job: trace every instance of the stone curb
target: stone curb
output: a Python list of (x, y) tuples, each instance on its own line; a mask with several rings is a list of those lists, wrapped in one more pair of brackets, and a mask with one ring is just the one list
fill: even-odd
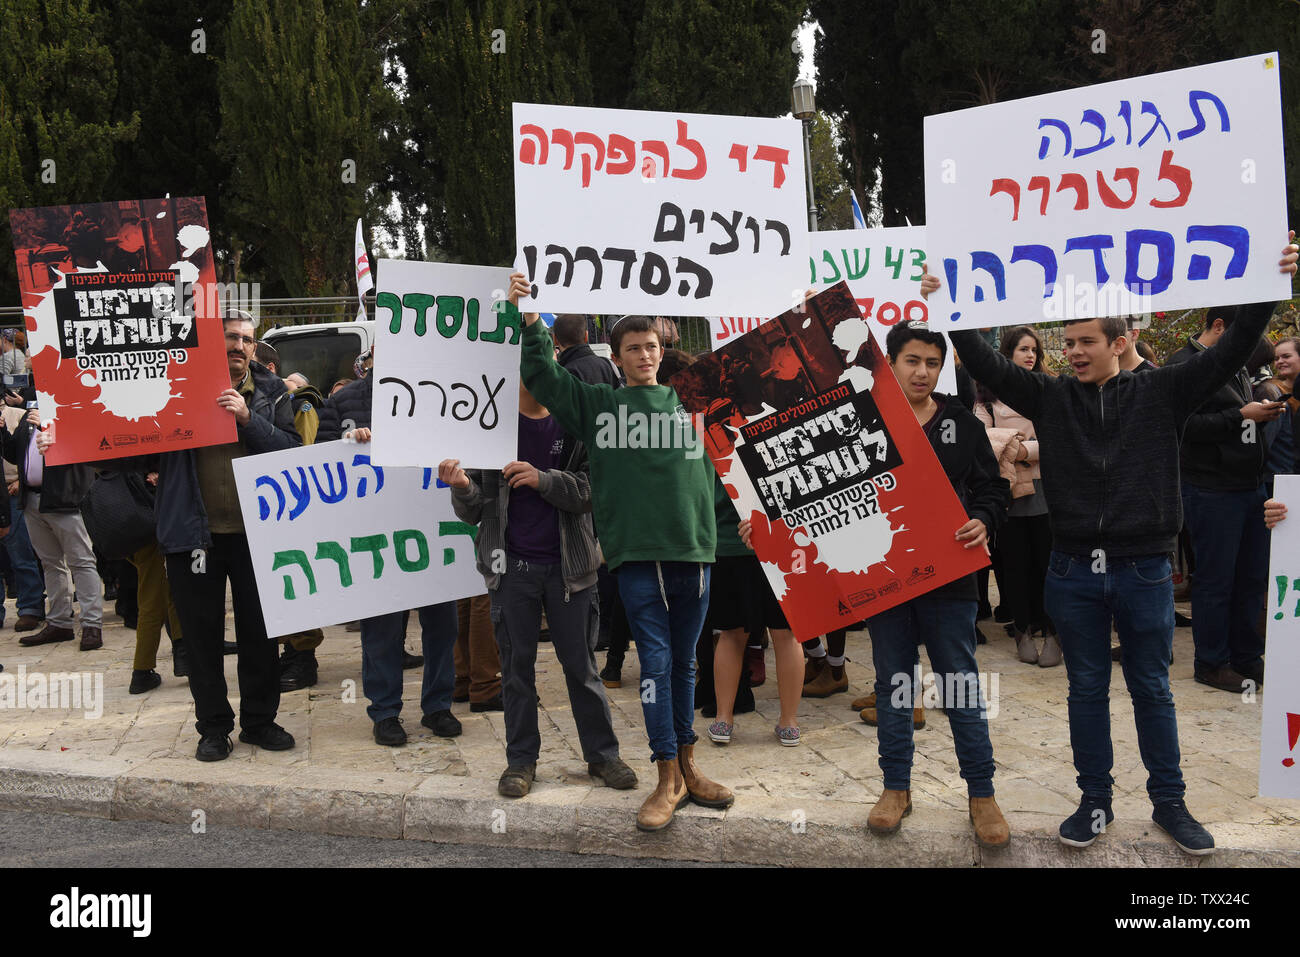
[(237, 782), (221, 766), (169, 758), (132, 762), (40, 751), (7, 751), (0, 760), (0, 809), (80, 814), (108, 819), (161, 821), (190, 827), (201, 808), (206, 824), (615, 855), (627, 857), (795, 866), (1022, 867), (1300, 867), (1300, 842), (1289, 848), (1269, 847), (1270, 826), (1214, 825), (1218, 853), (1202, 859), (1185, 856), (1149, 821), (1119, 821), (1087, 851), (1064, 847), (1056, 838), (1057, 818), (1045, 814), (1011, 813), (1012, 845), (997, 852), (975, 844), (966, 816), (959, 811), (918, 805), (896, 836), (876, 840), (865, 832), (866, 807), (860, 803), (821, 801), (803, 810), (790, 800), (746, 796), (727, 812), (688, 806), (678, 813), (670, 829), (645, 835), (634, 828), (635, 813), (648, 791), (621, 792), (602, 787), (546, 784), (519, 802), (499, 797), (493, 780), (400, 772), (374, 773), (268, 764), (241, 767)]

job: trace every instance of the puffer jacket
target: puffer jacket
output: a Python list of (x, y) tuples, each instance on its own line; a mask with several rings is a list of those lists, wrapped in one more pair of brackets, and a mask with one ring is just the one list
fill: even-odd
[(346, 432), (356, 428), (369, 428), (371, 424), (371, 406), (373, 385), (372, 374), (349, 384), (326, 400), (319, 413), (319, 424), (315, 440), (317, 444), (337, 440)]

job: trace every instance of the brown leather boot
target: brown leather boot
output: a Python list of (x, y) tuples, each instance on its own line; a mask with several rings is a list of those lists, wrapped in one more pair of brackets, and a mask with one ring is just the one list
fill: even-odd
[(814, 681), (818, 675), (829, 667), (824, 656), (819, 658), (806, 658), (805, 666), (804, 681), (805, 686)]
[(902, 818), (910, 814), (912, 809), (910, 798), (910, 790), (897, 790), (885, 789), (880, 798), (871, 811), (868, 818), (868, 828), (873, 833), (881, 835), (893, 834), (899, 829)]
[(875, 709), (877, 700), (875, 692), (869, 694), (855, 699), (850, 705), (852, 710), (860, 712), (865, 709)]
[[(878, 711), (874, 706), (860, 710), (860, 717), (863, 722), (871, 726), (878, 726)], [(925, 728), (926, 724), (925, 713), (923, 707), (917, 707), (913, 709), (913, 722), (914, 730), (920, 730)]]
[(731, 790), (704, 777), (696, 765), (693, 757), (694, 745), (685, 745), (678, 748), (678, 762), (685, 785), (691, 800), (705, 807), (720, 809), (730, 807), (734, 802), (734, 795)]
[(643, 804), (638, 812), (636, 824), (638, 830), (650, 832), (662, 830), (671, 824), (674, 812), (690, 799), (683, 778), (676, 760), (655, 761), (659, 776), (658, 784), (656, 788)]
[(984, 848), (998, 848), (1006, 846), (1010, 841), (1009, 828), (994, 798), (995, 797), (973, 797), (969, 799), (969, 811), (977, 842)]
[(817, 675), (812, 681), (804, 685), (802, 695), (806, 698), (824, 698), (836, 693), (847, 691), (849, 686), (846, 665), (840, 668), (840, 677), (836, 678), (833, 673), (835, 669), (828, 664)]

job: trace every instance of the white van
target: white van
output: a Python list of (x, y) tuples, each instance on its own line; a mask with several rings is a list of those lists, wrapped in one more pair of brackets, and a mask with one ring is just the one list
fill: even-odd
[[(375, 337), (375, 320), (367, 320), (297, 325), (273, 328), (261, 335), (261, 339), (276, 349), (281, 361), (280, 376), (284, 377), (296, 372), (301, 374), (326, 397), (337, 380), (355, 378), (353, 366), (357, 356), (371, 348)], [(590, 343), (595, 354), (611, 359), (612, 351), (607, 343)]]

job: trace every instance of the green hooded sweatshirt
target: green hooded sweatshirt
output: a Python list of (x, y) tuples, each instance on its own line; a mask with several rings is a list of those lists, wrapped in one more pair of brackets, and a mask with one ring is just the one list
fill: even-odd
[(668, 386), (625, 387), (616, 390), (605, 384), (585, 384), (556, 363), (551, 335), (541, 321), (526, 327), (522, 339), (521, 376), (528, 391), (552, 413), (565, 430), (588, 445), (594, 517), (605, 560), (611, 570), (628, 561), (714, 562), (716, 537), (713, 483), (716, 474), (674, 389)]

